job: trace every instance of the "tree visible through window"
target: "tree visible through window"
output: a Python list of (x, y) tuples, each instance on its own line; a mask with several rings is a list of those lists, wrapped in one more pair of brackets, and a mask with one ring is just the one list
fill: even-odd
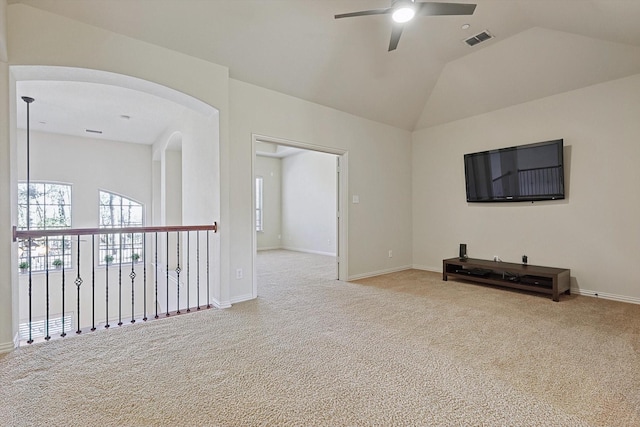
[[(100, 228), (111, 228), (134, 227), (143, 226), (143, 206), (138, 202), (116, 194), (104, 191), (100, 191), (99, 195), (100, 201), (99, 212), (100, 210)], [(143, 233), (126, 233), (122, 234), (100, 235), (99, 262), (100, 265), (115, 263), (131, 263), (143, 258)]]
[[(28, 190), (26, 182), (18, 183), (18, 229), (23, 230), (45, 230), (71, 228), (71, 185), (51, 182), (31, 182)], [(59, 267), (71, 268), (71, 237), (49, 237), (47, 238), (31, 239), (31, 250), (29, 255), (29, 240), (21, 241), (18, 249), (19, 257), (19, 265), (26, 268), (30, 266), (32, 271), (42, 271)], [(29, 218), (30, 227), (27, 227), (27, 215)], [(29, 215), (26, 213), (29, 206)]]

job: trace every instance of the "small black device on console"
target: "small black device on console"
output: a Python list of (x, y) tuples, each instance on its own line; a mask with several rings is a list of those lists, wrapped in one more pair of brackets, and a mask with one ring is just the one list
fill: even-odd
[(460, 244), (459, 251), (459, 259), (461, 260), (465, 260), (468, 258), (467, 251), (467, 245), (465, 244)]

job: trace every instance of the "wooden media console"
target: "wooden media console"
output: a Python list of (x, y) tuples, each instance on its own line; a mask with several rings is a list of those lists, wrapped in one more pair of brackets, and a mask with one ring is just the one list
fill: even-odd
[(552, 300), (558, 302), (560, 293), (570, 294), (570, 269), (501, 262), (469, 258), (462, 260), (458, 258), (443, 259), (443, 280), (447, 281), (449, 277), (480, 283), (548, 294), (552, 295)]

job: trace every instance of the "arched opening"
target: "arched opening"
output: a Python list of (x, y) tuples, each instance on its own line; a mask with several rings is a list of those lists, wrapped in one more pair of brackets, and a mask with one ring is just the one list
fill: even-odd
[[(30, 179), (70, 183), (72, 187), (73, 228), (98, 228), (100, 206), (98, 194), (102, 190), (119, 194), (126, 198), (140, 201), (143, 206), (143, 217), (145, 225), (191, 225), (212, 224), (220, 215), (219, 188), (219, 113), (215, 108), (187, 95), (157, 84), (128, 76), (101, 71), (63, 67), (29, 66), (11, 66), (10, 70), (13, 122), (10, 128), (10, 143), (16, 155), (11, 167), (14, 187), (27, 177), (26, 163), (30, 164)], [(220, 295), (219, 264), (219, 240), (216, 236), (210, 243), (212, 268), (211, 280), (214, 295)], [(15, 270), (14, 293), (17, 297), (13, 305), (16, 322), (23, 323), (26, 314), (22, 312), (25, 287), (20, 285), (25, 279)], [(30, 106), (30, 148), (28, 157), (25, 146), (27, 117), (22, 95), (36, 99)], [(64, 317), (72, 304), (58, 306), (57, 296), (51, 296), (51, 317)], [(34, 289), (49, 278), (37, 274), (34, 278)], [(162, 262), (167, 265), (175, 262), (166, 250)], [(15, 248), (12, 256), (18, 256)]]

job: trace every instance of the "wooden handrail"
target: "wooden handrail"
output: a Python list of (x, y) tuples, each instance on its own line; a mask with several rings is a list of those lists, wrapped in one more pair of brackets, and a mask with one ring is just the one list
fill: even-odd
[(13, 241), (20, 239), (34, 239), (43, 237), (92, 235), (101, 234), (121, 234), (163, 232), (200, 231), (212, 231), (217, 232), (218, 228), (217, 221), (212, 224), (208, 225), (176, 226), (161, 226), (139, 227), (105, 228), (76, 228), (48, 230), (18, 230), (16, 226), (13, 226)]

